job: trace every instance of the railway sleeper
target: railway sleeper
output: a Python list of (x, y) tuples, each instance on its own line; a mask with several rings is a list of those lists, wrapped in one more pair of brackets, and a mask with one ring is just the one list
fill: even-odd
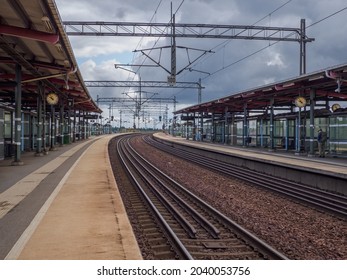
[(157, 245), (151, 245), (151, 248), (156, 252), (166, 252), (171, 251), (171, 246), (169, 246), (166, 244), (159, 244)]
[(144, 221), (141, 220), (141, 226), (144, 228), (148, 228), (153, 227), (153, 221), (148, 220)]
[(259, 259), (263, 259), (264, 257), (260, 254), (255, 253), (257, 252), (253, 252), (247, 251), (249, 252), (233, 252), (235, 253), (229, 252), (192, 252), (192, 254), (194, 258), (203, 259), (239, 259), (243, 260), (247, 259), (252, 260)]
[(174, 253), (170, 250), (166, 250), (168, 251), (157, 251), (153, 252), (153, 254), (155, 257), (155, 259), (173, 259), (173, 255)]
[(161, 237), (156, 237), (158, 238), (151, 238), (146, 240), (151, 244), (151, 247), (154, 246), (165, 244), (167, 245), (167, 240), (166, 240)]
[(162, 235), (162, 234), (158, 229), (158, 228), (151, 226), (153, 227), (143, 228), (143, 232), (147, 235), (145, 236), (158, 235)]

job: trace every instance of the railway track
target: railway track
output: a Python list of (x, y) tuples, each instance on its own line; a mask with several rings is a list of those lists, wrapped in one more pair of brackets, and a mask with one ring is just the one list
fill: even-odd
[(147, 242), (152, 244), (154, 259), (285, 259), (285, 256), (213, 208), (156, 168), (136, 152), (131, 146), (130, 135), (118, 139), (117, 149), (123, 165), (135, 187), (131, 191), (127, 189), (127, 195), (131, 198), (137, 221), (143, 226), (142, 234), (146, 235)]
[(148, 136), (143, 136), (143, 140), (150, 145), (165, 152), (172, 154), (181, 158), (222, 174), (233, 177), (270, 190), (315, 208), (332, 214), (342, 218), (347, 219), (347, 197), (331, 193), (304, 185), (271, 176), (232, 165), (215, 159), (207, 158), (201, 155), (176, 148), (170, 146), (156, 141), (152, 137)]

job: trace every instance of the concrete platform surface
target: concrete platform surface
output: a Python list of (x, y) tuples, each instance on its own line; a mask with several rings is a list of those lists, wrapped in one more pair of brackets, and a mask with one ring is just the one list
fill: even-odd
[(142, 258), (117, 187), (109, 161), (108, 150), (108, 142), (114, 136), (103, 136), (98, 139), (85, 151), (68, 171), (61, 181), (7, 256), (6, 259), (64, 260), (68, 259), (93, 260), (104, 260), (108, 259), (121, 260), (137, 260)]

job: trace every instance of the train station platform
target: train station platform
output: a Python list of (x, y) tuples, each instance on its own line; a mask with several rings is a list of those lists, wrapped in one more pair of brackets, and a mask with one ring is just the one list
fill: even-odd
[[(309, 157), (306, 155), (297, 155), (293, 152), (286, 152), (277, 150), (273, 151), (252, 147), (248, 147), (233, 146), (207, 142), (194, 141), (179, 137), (175, 137), (169, 134), (161, 133), (157, 133), (153, 136), (158, 139), (207, 151), (217, 152), (221, 155), (226, 155), (233, 156), (234, 160), (237, 165), (273, 175), (279, 176), (283, 178), (306, 184), (342, 194), (347, 195), (347, 159), (343, 158), (328, 156), (324, 158), (314, 157)], [(326, 178), (335, 178), (334, 182), (331, 180)], [(294, 172), (287, 172), (289, 168)]]
[(48, 260), (134, 260), (142, 258), (117, 187), (109, 161), (108, 150), (108, 142), (115, 135), (107, 135), (94, 138), (62, 147), (46, 156), (36, 157), (28, 152), (23, 158), (24, 166), (11, 166), (8, 160), (0, 163), (0, 259)]

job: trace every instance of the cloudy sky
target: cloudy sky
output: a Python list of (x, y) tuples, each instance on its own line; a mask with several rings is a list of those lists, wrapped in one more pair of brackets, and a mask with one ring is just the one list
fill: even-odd
[[(315, 38), (314, 42), (307, 44), (307, 73), (347, 62), (347, 35), (346, 31), (347, 5), (345, 0), (221, 0), (110, 0), (97, 1), (87, 0), (56, 0), (62, 20), (89, 21), (138, 22), (169, 23), (171, 2), (176, 15), (176, 22), (200, 24), (204, 23), (215, 24), (271, 26), (300, 28), (300, 19), (306, 19), (306, 33), (308, 37)], [(196, 82), (201, 78), (203, 87), (202, 96), (203, 102), (262, 85), (299, 76), (299, 42), (282, 42), (274, 44), (270, 41), (206, 39), (185, 39), (177, 38), (176, 42), (178, 46), (214, 51), (204, 55), (190, 67), (195, 71), (184, 71), (176, 77), (178, 82)], [(170, 46), (170, 39), (131, 37), (91, 37), (69, 36), (72, 46), (84, 79), (96, 81), (105, 80), (136, 80), (141, 76), (142, 81), (166, 81), (169, 74), (159, 67), (133, 68), (137, 75), (115, 68), (114, 64), (152, 63), (136, 50)], [(157, 97), (168, 98), (175, 96), (178, 102), (177, 109), (197, 103), (197, 89), (170, 89), (145, 89), (150, 97), (154, 92)], [(138, 89), (112, 88), (88, 88), (95, 99), (97, 95), (103, 97), (123, 97)], [(163, 66), (170, 69), (170, 50), (163, 47), (161, 55), (158, 49), (150, 52), (152, 59), (159, 60)], [(189, 64), (187, 51), (180, 47), (177, 51), (177, 71)], [(190, 62), (202, 53), (197, 51), (188, 51)], [(173, 112), (171, 105), (169, 113)], [(103, 107), (107, 115), (108, 110)]]

